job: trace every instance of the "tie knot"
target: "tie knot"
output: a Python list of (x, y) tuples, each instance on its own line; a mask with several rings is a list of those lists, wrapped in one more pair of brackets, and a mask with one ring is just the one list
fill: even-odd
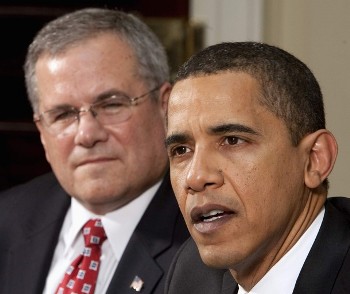
[(83, 234), (85, 242), (85, 246), (101, 245), (107, 237), (106, 236), (102, 223), (100, 219), (91, 219), (84, 225), (83, 230)]

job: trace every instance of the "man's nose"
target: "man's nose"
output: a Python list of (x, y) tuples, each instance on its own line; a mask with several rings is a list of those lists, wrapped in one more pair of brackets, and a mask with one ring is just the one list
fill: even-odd
[(222, 171), (219, 166), (219, 161), (215, 155), (215, 154), (207, 152), (204, 150), (197, 149), (194, 154), (187, 173), (186, 182), (187, 188), (189, 191), (189, 193), (194, 192), (200, 192), (208, 188), (216, 188), (222, 186), (224, 182), (224, 177)]
[(90, 147), (94, 146), (98, 142), (107, 140), (108, 134), (104, 127), (99, 121), (97, 117), (95, 112), (90, 108), (85, 110), (80, 110), (76, 128), (77, 128), (75, 138), (75, 142), (77, 145), (81, 145), (86, 147)]

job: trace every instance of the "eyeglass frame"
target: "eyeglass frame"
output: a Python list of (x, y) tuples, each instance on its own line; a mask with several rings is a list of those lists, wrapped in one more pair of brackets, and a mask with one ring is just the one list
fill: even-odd
[[(85, 109), (79, 109), (73, 106), (68, 107), (69, 110), (73, 111), (75, 115), (74, 118), (71, 123), (67, 125), (67, 129), (74, 121), (76, 121), (80, 122), (80, 117), (81, 113), (86, 113), (90, 112), (94, 118), (97, 117), (98, 113), (93, 109), (97, 105), (101, 104), (107, 100), (107, 99), (111, 99), (116, 94), (112, 94), (111, 96), (101, 101), (98, 101), (91, 104)], [(128, 98), (129, 104), (127, 107), (135, 106), (139, 105), (136, 103), (141, 99), (156, 91), (160, 89), (162, 85), (158, 85), (149, 91), (139, 96), (131, 98), (129, 96), (125, 95), (124, 94), (125, 98)], [(56, 110), (58, 109), (50, 109), (42, 112), (38, 115), (32, 120), (36, 123), (39, 122), (43, 122), (43, 125), (47, 127), (49, 131), (51, 129), (52, 123), (51, 125), (44, 119), (43, 119), (45, 114)], [(123, 120), (119, 122), (118, 123), (125, 121)]]

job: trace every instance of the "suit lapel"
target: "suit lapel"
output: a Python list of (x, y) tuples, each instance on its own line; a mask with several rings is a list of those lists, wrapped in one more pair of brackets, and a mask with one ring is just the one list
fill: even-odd
[[(23, 238), (9, 251), (9, 276), (8, 293), (41, 293), (45, 284), (46, 277), (50, 267), (51, 261), (65, 214), (69, 204), (69, 198), (57, 185), (55, 188), (48, 191), (36, 191), (36, 193), (42, 193), (43, 197), (40, 198), (40, 203), (31, 203), (23, 206), (23, 211), (18, 214), (21, 216)], [(28, 199), (32, 194), (29, 191)]]
[(170, 186), (170, 181), (167, 175), (140, 221), (133, 234), (121, 259), (109, 288), (106, 294), (119, 293), (137, 293), (129, 287), (136, 275), (143, 280), (143, 288), (141, 292), (142, 294), (152, 293), (153, 288), (157, 285), (159, 281), (165, 274), (164, 270), (160, 263), (170, 263), (163, 254), (172, 244), (173, 231), (179, 214), (175, 197)]
[(349, 226), (349, 221), (340, 213), (336, 210), (332, 204), (328, 202), (326, 205), (326, 212), (320, 231), (300, 273), (294, 289), (293, 294), (312, 293), (331, 293), (339, 271), (343, 263), (343, 261), (350, 247)]
[(144, 246), (141, 240), (134, 234), (131, 239), (123, 256), (119, 264), (106, 294), (119, 293), (137, 293), (130, 286), (137, 275), (143, 282), (142, 293), (145, 294), (152, 293), (152, 290), (164, 273), (163, 271), (155, 261), (153, 256), (150, 253), (148, 248)]

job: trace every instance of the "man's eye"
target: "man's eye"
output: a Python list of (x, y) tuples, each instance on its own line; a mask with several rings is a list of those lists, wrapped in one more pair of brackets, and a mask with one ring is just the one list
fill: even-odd
[(233, 136), (229, 136), (225, 138), (224, 143), (225, 144), (232, 145), (236, 145), (240, 143), (244, 142), (244, 140), (240, 138)]
[(71, 110), (68, 110), (64, 111), (54, 112), (50, 114), (50, 119), (51, 123), (59, 122), (63, 122), (64, 121), (69, 120), (76, 117), (76, 111)]
[(111, 109), (116, 108), (117, 108), (121, 107), (125, 105), (126, 104), (121, 101), (110, 101), (112, 102), (107, 102), (101, 105), (101, 108), (106, 109), (113, 108)]
[(130, 102), (128, 98), (126, 97), (114, 97), (110, 99), (103, 101), (100, 105), (96, 106), (104, 111), (108, 111), (111, 110), (111, 111), (120, 109), (120, 108), (128, 106), (128, 105)]
[(189, 153), (189, 148), (184, 146), (177, 146), (179, 147), (175, 147), (171, 149), (171, 156), (181, 156), (187, 153), (188, 151)]

